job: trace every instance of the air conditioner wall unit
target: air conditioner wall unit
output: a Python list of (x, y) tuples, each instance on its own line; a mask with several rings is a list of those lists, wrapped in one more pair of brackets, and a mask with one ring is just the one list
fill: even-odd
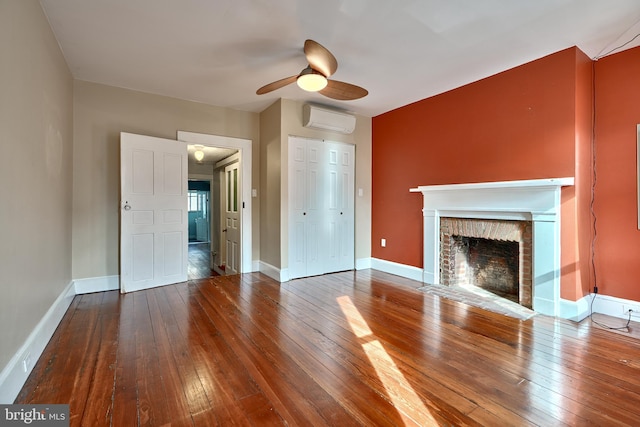
[(334, 131), (346, 134), (350, 134), (354, 131), (356, 123), (356, 116), (346, 113), (322, 108), (308, 104), (303, 105), (303, 126), (310, 128)]

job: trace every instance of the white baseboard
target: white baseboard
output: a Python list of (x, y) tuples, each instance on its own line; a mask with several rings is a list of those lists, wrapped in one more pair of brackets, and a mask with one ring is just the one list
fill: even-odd
[(252, 263), (252, 271), (250, 272), (259, 272), (260, 270), (260, 262), (262, 261), (257, 260), (253, 260)]
[(267, 263), (259, 260), (259, 267), (258, 271), (262, 273), (279, 282), (285, 282), (289, 280), (286, 270), (282, 270)]
[(120, 290), (119, 278), (118, 274), (111, 276), (98, 277), (78, 279), (73, 281), (76, 294), (83, 294), (115, 290)]
[[(36, 362), (40, 357), (75, 296), (75, 290), (74, 283), (72, 280), (65, 288), (36, 326), (21, 347), (14, 355), (9, 362), (0, 373), (0, 404), (9, 404), (13, 403), (28, 377)], [(28, 355), (29, 362), (25, 372), (24, 362)]]
[(629, 307), (633, 307), (634, 312), (631, 317), (631, 320), (636, 321), (640, 321), (640, 302), (599, 294), (592, 294), (588, 296), (588, 305), (591, 305), (591, 301), (595, 297), (593, 301), (593, 312), (607, 315), (627, 320), (629, 316), (627, 312)]
[[(289, 276), (288, 269), (280, 269), (262, 261), (258, 261), (259, 265), (255, 271), (258, 271), (282, 283), (291, 280)], [(361, 270), (371, 268), (371, 258), (365, 258), (356, 260), (355, 267), (356, 270)]]
[(560, 303), (558, 317), (570, 320), (577, 322), (581, 321), (589, 315), (589, 306), (592, 298), (588, 295), (576, 301), (571, 301), (563, 299), (560, 299)]
[(423, 283), (423, 269), (418, 267), (410, 266), (389, 261), (373, 258), (371, 260), (371, 268), (410, 279), (418, 281)]
[(355, 262), (355, 269), (357, 270), (361, 270), (368, 269), (372, 268), (372, 259), (373, 258), (369, 257), (368, 258), (364, 258), (356, 259)]

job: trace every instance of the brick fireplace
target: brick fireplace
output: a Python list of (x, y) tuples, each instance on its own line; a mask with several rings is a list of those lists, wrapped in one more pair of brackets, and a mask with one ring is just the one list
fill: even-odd
[[(560, 187), (573, 185), (574, 178), (552, 178), (531, 180), (424, 186), (409, 189), (423, 194), (423, 281), (432, 284), (442, 284), (443, 277), (449, 280), (451, 272), (442, 274), (442, 268), (451, 262), (450, 254), (441, 259), (441, 247), (442, 229), (450, 226), (447, 218), (454, 219), (464, 231), (451, 234), (474, 239), (485, 239), (487, 226), (497, 224), (497, 229), (507, 229), (515, 222), (522, 235), (505, 239), (518, 242), (519, 250), (525, 258), (529, 257), (530, 261), (518, 261), (518, 301), (540, 313), (555, 316), (560, 313)], [(527, 262), (530, 262), (530, 286), (526, 276)], [(525, 241), (529, 233), (531, 242), (529, 250)]]
[(532, 309), (532, 221), (508, 221), (504, 220), (440, 217), (440, 284), (460, 287), (476, 286), (518, 303)]

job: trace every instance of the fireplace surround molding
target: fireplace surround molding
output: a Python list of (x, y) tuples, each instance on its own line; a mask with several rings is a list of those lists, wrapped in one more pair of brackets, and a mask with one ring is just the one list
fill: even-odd
[(440, 217), (532, 221), (533, 244), (532, 301), (533, 309), (539, 313), (554, 316), (560, 315), (560, 204), (560, 195), (561, 187), (574, 185), (574, 177), (561, 178), (441, 185), (428, 185), (411, 188), (411, 192), (423, 193), (423, 233), (423, 282), (433, 284), (439, 284), (440, 276)]

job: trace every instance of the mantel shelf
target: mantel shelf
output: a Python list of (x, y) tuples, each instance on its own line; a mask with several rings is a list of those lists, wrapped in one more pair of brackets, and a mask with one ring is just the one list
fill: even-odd
[(470, 190), (489, 189), (534, 189), (554, 187), (570, 186), (574, 185), (574, 177), (566, 177), (564, 178), (556, 178), (544, 179), (489, 182), (474, 183), (454, 184), (432, 185), (420, 186), (416, 188), (411, 188), (409, 192), (415, 192), (448, 191)]

